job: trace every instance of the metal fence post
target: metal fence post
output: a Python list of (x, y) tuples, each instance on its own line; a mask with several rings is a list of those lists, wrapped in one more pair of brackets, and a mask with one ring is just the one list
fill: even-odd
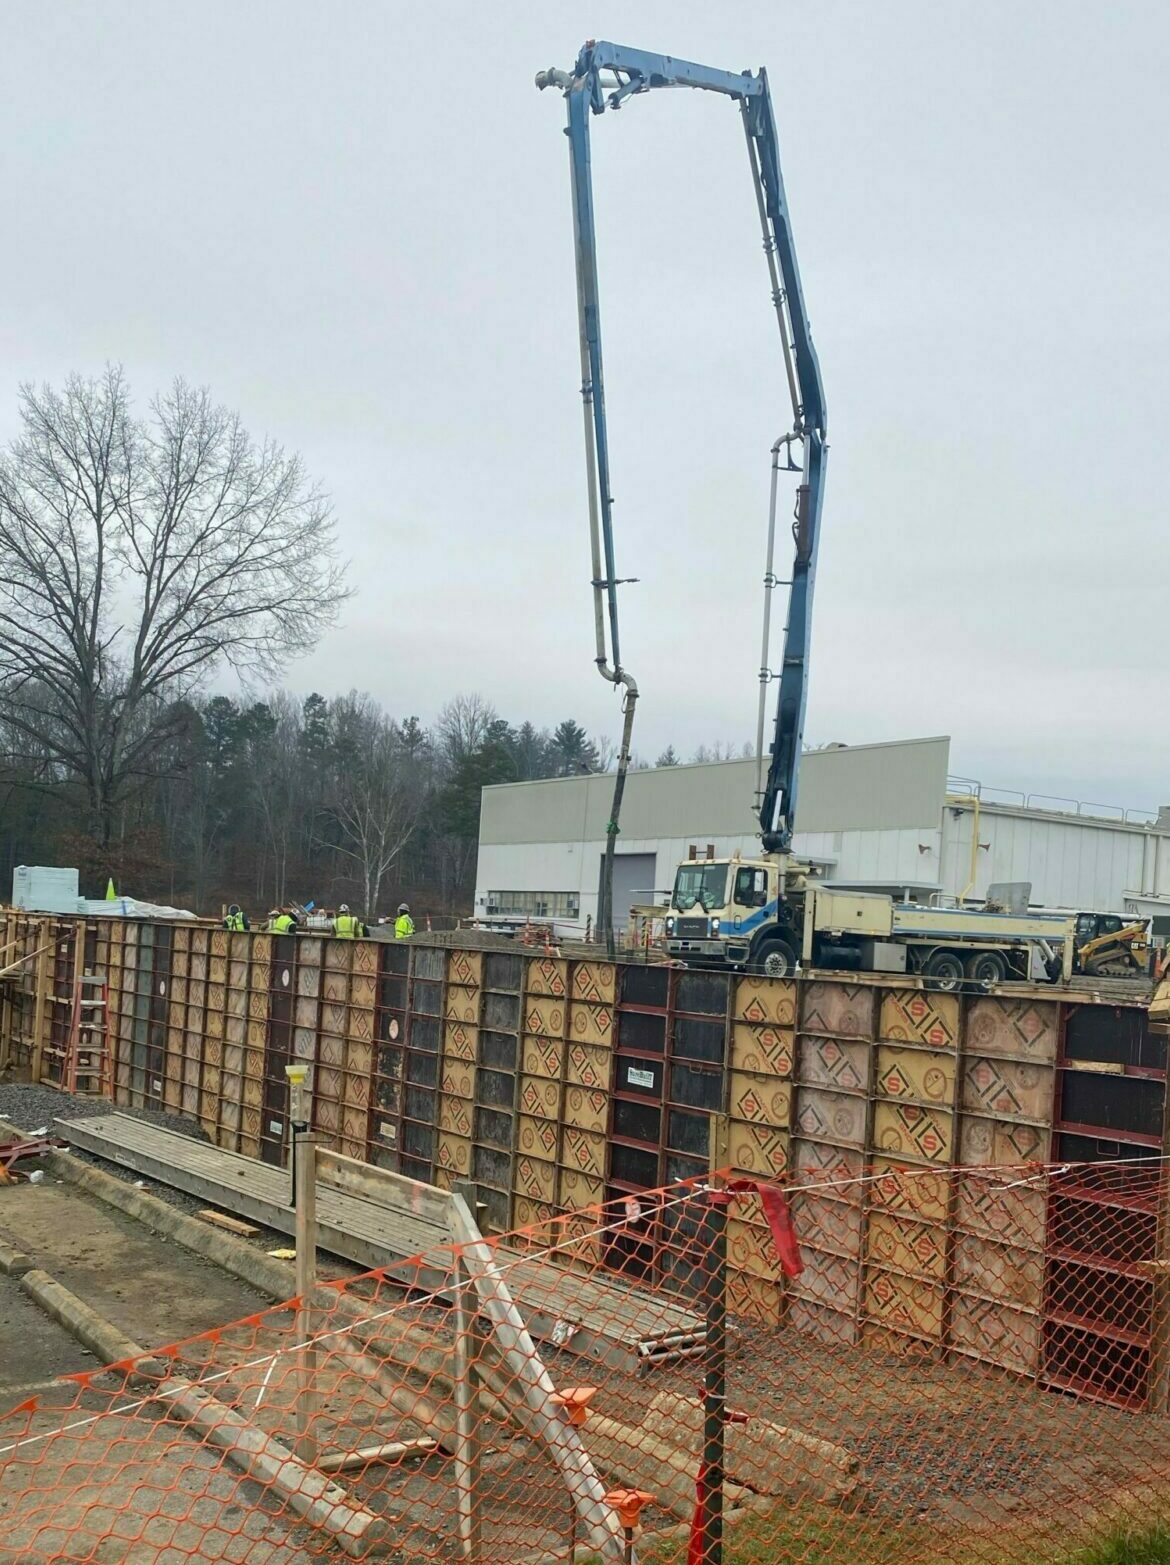
[(706, 1324), (704, 1407), (702, 1457), (698, 1481), (702, 1547), (702, 1565), (722, 1565), (726, 1406), (726, 1322), (727, 1210), (731, 1197), (725, 1190), (709, 1189), (706, 1194), (707, 1205), (705, 1226), (707, 1241), (705, 1288)]

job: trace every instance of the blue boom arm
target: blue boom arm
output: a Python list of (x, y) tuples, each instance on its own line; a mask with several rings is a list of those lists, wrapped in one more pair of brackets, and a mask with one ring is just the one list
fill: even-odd
[(795, 553), (770, 762), (760, 801), (760, 833), (766, 851), (785, 851), (790, 845), (794, 821), (807, 685), (811, 611), (826, 453), (826, 413), (819, 365), (810, 334), (782, 178), (777, 137), (766, 72), (736, 74), (604, 42), (588, 42), (569, 73), (552, 70), (538, 73), (536, 85), (562, 87), (567, 99), (575, 236), (598, 668), (608, 680), (633, 686), (620, 658), (609, 455), (604, 398), (596, 246), (589, 143), (589, 117), (657, 87), (688, 87), (720, 93), (737, 101), (743, 119), (793, 408), (792, 432), (779, 443), (789, 454), (789, 468), (800, 473), (793, 531)]

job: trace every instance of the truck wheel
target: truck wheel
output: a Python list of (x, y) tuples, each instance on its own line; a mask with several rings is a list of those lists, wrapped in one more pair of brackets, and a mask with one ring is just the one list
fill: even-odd
[(1007, 974), (1007, 963), (999, 951), (984, 951), (976, 953), (968, 958), (965, 965), (966, 975), (971, 980), (986, 985), (998, 984), (1003, 981)]
[(962, 957), (958, 953), (948, 950), (934, 950), (923, 966), (926, 988), (933, 991), (954, 992), (960, 989), (964, 976), (964, 966)]
[(772, 978), (785, 978), (791, 976), (796, 966), (795, 952), (789, 943), (782, 939), (773, 939), (761, 945), (751, 965), (755, 971)]

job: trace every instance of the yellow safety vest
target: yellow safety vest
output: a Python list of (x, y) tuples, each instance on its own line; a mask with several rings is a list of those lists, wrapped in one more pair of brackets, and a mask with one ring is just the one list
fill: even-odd
[(338, 914), (334, 921), (334, 932), (337, 937), (351, 939), (356, 938), (360, 930), (360, 922), (353, 914)]
[(408, 938), (414, 934), (415, 928), (412, 918), (409, 914), (401, 914), (396, 919), (394, 928), (395, 938), (400, 939)]
[(282, 914), (269, 921), (269, 932), (277, 934), (285, 934), (291, 932), (294, 928), (294, 921), (290, 915)]
[(245, 930), (245, 925), (244, 918), (242, 913), (226, 915), (224, 921), (224, 927), (228, 930), (241, 932)]

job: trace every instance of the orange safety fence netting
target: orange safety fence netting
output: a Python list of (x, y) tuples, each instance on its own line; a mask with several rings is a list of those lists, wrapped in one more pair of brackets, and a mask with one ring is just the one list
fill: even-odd
[[(713, 1451), (711, 1413), (723, 1405), (722, 1560), (748, 1565), (770, 1562), (1074, 1562), (1078, 1549), (1120, 1528), (1170, 1519), (1170, 1432), (1164, 1165), (1149, 1162), (993, 1170), (897, 1169), (792, 1188), (767, 1211), (756, 1191), (738, 1190), (729, 1204), (697, 1181), (642, 1194), (500, 1238), (450, 1247), (316, 1291), (129, 1363), (74, 1378), (0, 1416), (0, 1562), (173, 1565), (200, 1560), (279, 1565), (328, 1558), (500, 1562), (636, 1557), (663, 1565), (715, 1561), (713, 1527), (695, 1529), (696, 1481)], [(718, 1403), (720, 1301), (727, 1301), (725, 1403)], [(801, 1252), (790, 1251), (789, 1209)]]

